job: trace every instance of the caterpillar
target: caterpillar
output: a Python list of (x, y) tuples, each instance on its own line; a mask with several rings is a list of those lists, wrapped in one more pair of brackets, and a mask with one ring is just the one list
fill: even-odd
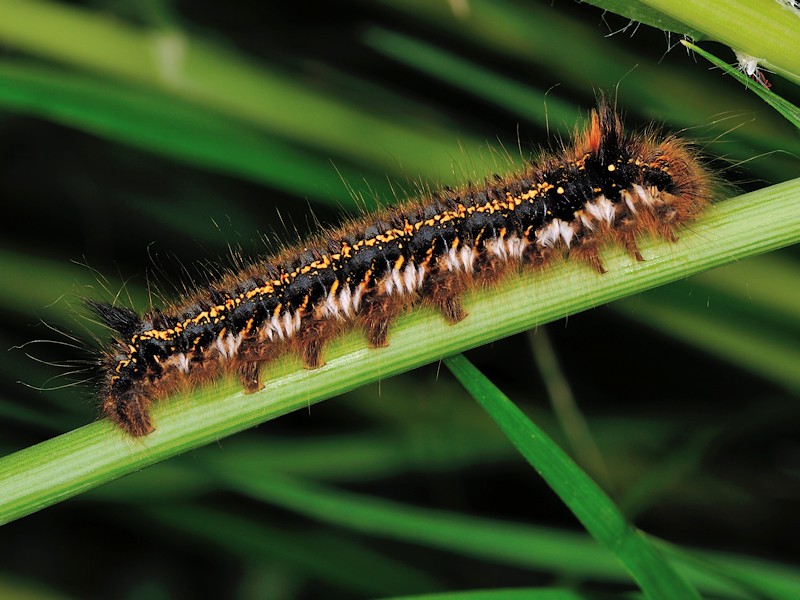
[(467, 317), (460, 298), (470, 286), (490, 286), (520, 266), (541, 270), (558, 258), (578, 259), (599, 274), (606, 272), (598, 250), (605, 242), (621, 245), (637, 260), (642, 260), (636, 238), (644, 234), (676, 241), (678, 228), (696, 218), (712, 200), (713, 180), (687, 141), (657, 132), (626, 133), (613, 104), (601, 98), (584, 126), (577, 126), (571, 144), (542, 154), (519, 172), (454, 189), (446, 188), (363, 217), (227, 275), (214, 284), (180, 298), (172, 306), (140, 315), (128, 308), (90, 299), (86, 304), (114, 334), (110, 344), (98, 359), (102, 372), (100, 412), (132, 436), (145, 436), (155, 429), (149, 412), (153, 402), (181, 387), (198, 385), (223, 373), (236, 373), (246, 393), (260, 390), (262, 366), (284, 352), (297, 352), (309, 369), (322, 366), (325, 344), (345, 327), (362, 328), (370, 348), (388, 345), (391, 322), (399, 313), (421, 303), (436, 307), (452, 325)]

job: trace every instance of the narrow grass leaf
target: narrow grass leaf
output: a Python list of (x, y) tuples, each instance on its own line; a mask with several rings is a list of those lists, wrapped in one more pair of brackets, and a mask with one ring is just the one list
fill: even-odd
[[(402, 157), (403, 168), (421, 178), (439, 179), (461, 151), (451, 131), (434, 122), (415, 122), (406, 115), (400, 120), (392, 110), (376, 111), (374, 106), (364, 107), (308, 85), (304, 78), (293, 78), (268, 65), (261, 64), (234, 50), (179, 30), (141, 27), (113, 17), (103, 12), (65, 3), (42, 0), (3, 0), (3, 17), (0, 21), (0, 40), (11, 48), (144, 89), (158, 91), (211, 110), (305, 147), (316, 148), (322, 156), (337, 156), (382, 173), (397, 171), (398, 156)], [(477, 154), (483, 142), (462, 136), (461, 147)], [(391, 152), (375, 151), (391, 147)]]
[(546, 91), (521, 83), (421, 41), (388, 30), (375, 27), (368, 30), (362, 35), (366, 44), (391, 58), (434, 77), (439, 81), (445, 81), (482, 99), (521, 117), (544, 123), (546, 117), (560, 133), (567, 134), (571, 132), (576, 115), (575, 105), (562, 100), (556, 95), (547, 95)]
[(696, 590), (673, 570), (667, 561), (647, 541), (643, 535), (627, 521), (608, 496), (575, 464), (573, 460), (462, 355), (445, 358), (445, 363), (462, 384), (496, 422), (525, 458), (530, 463), (597, 541), (616, 555), (629, 571), (644, 593), (650, 598), (683, 600), (700, 597)]
[[(491, 562), (548, 571), (557, 575), (590, 580), (630, 583), (630, 576), (613, 554), (586, 535), (525, 524), (488, 519), (446, 511), (417, 507), (375, 497), (366, 496), (307, 481), (303, 481), (255, 469), (230, 468), (207, 469), (207, 476), (223, 487), (257, 500), (269, 503), (322, 522), (333, 524), (376, 536), (437, 548)], [(745, 564), (736, 557), (696, 552), (684, 557), (671, 553), (683, 562), (694, 562), (690, 569), (676, 563), (674, 567), (702, 591), (732, 598), (752, 598), (751, 594), (742, 590), (739, 583), (727, 576), (731, 572), (742, 568), (748, 581), (768, 576), (776, 588), (789, 589), (800, 585), (800, 578), (791, 567), (755, 561)], [(707, 571), (694, 565), (697, 556), (713, 561), (715, 567)]]
[(796, 52), (800, 44), (800, 30), (795, 20), (777, 1), (768, 2), (757, 0), (716, 0), (712, 2), (707, 0), (641, 0), (641, 3), (702, 32), (706, 38), (726, 44), (735, 50), (757, 58), (767, 67), (795, 82), (800, 84), (800, 53)]
[(800, 575), (796, 568), (745, 556), (707, 552), (701, 553), (679, 547), (664, 541), (650, 538), (655, 545), (666, 555), (688, 567), (687, 573), (699, 573), (712, 574), (735, 585), (750, 596), (760, 599), (765, 598), (775, 600), (795, 600), (800, 597)]
[(406, 596), (393, 596), (391, 600), (600, 600), (605, 599), (610, 600), (609, 596), (595, 593), (574, 591), (569, 589), (555, 588), (511, 588), (507, 589), (495, 589), (475, 590)]
[(718, 67), (724, 72), (736, 79), (760, 97), (794, 125), (795, 127), (800, 128), (800, 108), (791, 103), (769, 89), (754, 80), (738, 69), (721, 60), (712, 54), (693, 44), (683, 39), (681, 43), (686, 47), (699, 54)]
[(722, 293), (748, 303), (757, 313), (769, 315), (796, 328), (800, 328), (800, 302), (797, 301), (800, 296), (800, 264), (792, 259), (791, 253), (785, 252), (777, 252), (748, 259), (722, 268), (709, 271), (693, 278), (694, 282), (710, 290)]
[(255, 130), (241, 121), (174, 97), (161, 91), (123, 85), (95, 77), (36, 66), (29, 63), (0, 62), (0, 106), (51, 120), (203, 168), (229, 173), (302, 196), (308, 194), (336, 205), (355, 206), (341, 179), (357, 181), (358, 174), (341, 161), (337, 170), (333, 168), (328, 157), (317, 156), (313, 151), (282, 141), (279, 137)]
[[(735, 89), (695, 68), (684, 68), (654, 60), (643, 60), (641, 53), (625, 51), (625, 45), (614, 41), (613, 33), (636, 32), (634, 21), (616, 31), (601, 26), (599, 14), (597, 25), (577, 22), (547, 3), (519, 3), (506, 0), (471, 0), (468, 13), (455, 20), (449, 4), (424, 0), (381, 0), (393, 10), (423, 23), (426, 29), (440, 32), (448, 39), (460, 39), (469, 52), (466, 56), (455, 56), (439, 48), (393, 34), (384, 40), (378, 39), (384, 33), (369, 29), (365, 35), (366, 43), (401, 62), (503, 107), (529, 115), (542, 105), (540, 98), (532, 99), (533, 106), (516, 108), (528, 93), (529, 82), (541, 82), (540, 71), (556, 74), (560, 85), (586, 90), (587, 73), (591, 73), (592, 86), (598, 89), (614, 89), (620, 103), (630, 115), (637, 114), (643, 120), (667, 121), (674, 128), (686, 127), (703, 139), (724, 140), (724, 150), (715, 141), (708, 150), (724, 152), (728, 160), (745, 161), (757, 154), (781, 150), (790, 154), (785, 157), (777, 155), (758, 163), (758, 177), (770, 181), (784, 181), (797, 161), (789, 155), (800, 153), (798, 139), (786, 131), (781, 118), (770, 113), (747, 119), (739, 113), (748, 109), (746, 99)], [(508, 56), (512, 64), (525, 63), (517, 82), (486, 71), (474, 57), (477, 51)], [(548, 111), (552, 102), (555, 110), (548, 123), (552, 129), (561, 126), (558, 95), (561, 88), (556, 88), (547, 95)], [(581, 40), (570, 47), (570, 52), (552, 52), (551, 48), (560, 45), (563, 39)], [(720, 107), (730, 107), (737, 112), (720, 119)], [(494, 99), (496, 89), (507, 91), (509, 100)], [(567, 129), (574, 125), (575, 112), (564, 122)], [(675, 97), (692, 98), (692, 102), (675, 102)], [(641, 3), (632, 3), (648, 11), (653, 10)], [(482, 92), (476, 83), (486, 81)], [(736, 128), (736, 136), (729, 135), (731, 128)]]
[(144, 515), (156, 521), (159, 527), (188, 534), (206, 542), (221, 547), (247, 560), (279, 561), (296, 569), (298, 576), (334, 585), (341, 589), (370, 596), (440, 589), (441, 585), (431, 576), (415, 568), (405, 565), (342, 537), (325, 533), (291, 532), (255, 520), (208, 508), (182, 504), (156, 506), (142, 509)]
[(324, 485), (283, 476), (276, 473), (262, 472), (260, 476), (253, 469), (209, 468), (208, 476), (226, 488), (257, 500), (270, 503), (317, 520), (376, 536), (442, 549), (488, 561), (618, 582), (626, 575), (611, 555), (598, 549), (591, 540), (579, 534), (562, 532), (515, 523), (484, 519), (443, 511), (411, 506), (388, 500), (349, 492)]
[(722, 358), (771, 381), (793, 392), (800, 392), (800, 350), (797, 343), (797, 331), (770, 329), (760, 323), (736, 318), (723, 318), (719, 312), (709, 315), (703, 306), (678, 304), (664, 300), (657, 295), (645, 295), (634, 300), (622, 301), (614, 306), (614, 310), (623, 311), (626, 316)]

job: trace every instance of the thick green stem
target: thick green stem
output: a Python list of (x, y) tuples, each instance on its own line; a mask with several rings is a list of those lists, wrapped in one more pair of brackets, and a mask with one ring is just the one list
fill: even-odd
[(554, 265), (543, 273), (525, 273), (491, 289), (474, 292), (465, 299), (470, 316), (458, 325), (448, 326), (439, 315), (423, 307), (398, 320), (391, 331), (389, 348), (367, 349), (362, 336), (353, 331), (336, 340), (326, 352), (328, 363), (318, 370), (303, 370), (295, 358), (286, 358), (266, 367), (266, 387), (256, 394), (244, 395), (234, 381), (224, 380), (159, 403), (153, 411), (158, 430), (144, 439), (132, 439), (103, 420), (0, 459), (0, 523), (5, 523), (162, 460), (351, 389), (542, 324), (712, 268), (800, 241), (800, 178), (720, 203), (684, 232), (677, 244), (649, 241), (641, 244), (645, 262), (633, 261), (619, 249), (610, 249), (603, 254), (608, 273), (600, 277), (575, 261)]

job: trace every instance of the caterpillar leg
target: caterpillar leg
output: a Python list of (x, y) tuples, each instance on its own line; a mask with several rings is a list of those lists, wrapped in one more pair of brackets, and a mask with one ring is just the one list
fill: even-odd
[(442, 273), (431, 278), (423, 292), (427, 303), (438, 309), (442, 314), (449, 324), (456, 324), (468, 316), (463, 307), (461, 298), (466, 288), (466, 284), (462, 278), (453, 274)]
[(125, 393), (118, 396), (110, 395), (103, 401), (101, 408), (103, 414), (129, 434), (135, 437), (142, 437), (154, 431), (148, 410), (150, 402), (145, 396), (129, 393)]
[(247, 395), (261, 390), (264, 386), (261, 377), (261, 367), (262, 363), (259, 361), (248, 361), (240, 364), (237, 368), (237, 372), (244, 391)]
[(338, 330), (338, 325), (331, 319), (324, 320), (310, 319), (307, 324), (298, 335), (295, 342), (302, 360), (305, 368), (310, 369), (315, 369), (324, 366), (323, 351), (325, 346), (336, 334)]
[(588, 239), (584, 238), (581, 244), (574, 247), (570, 250), (570, 256), (576, 258), (584, 263), (601, 275), (607, 272), (601, 259), (597, 242), (593, 239)]

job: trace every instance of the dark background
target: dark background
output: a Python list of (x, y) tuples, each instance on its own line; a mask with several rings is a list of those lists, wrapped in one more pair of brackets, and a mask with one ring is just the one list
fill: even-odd
[[(430, 150), (353, 128), (354, 149), (295, 131), (291, 99), (280, 99), (288, 124), (280, 126), (202, 102), (0, 41), (1, 63), (100, 80), (125, 94), (140, 91), (185, 103), (186, 114), (212, 114), (298, 155), (294, 184), (212, 158), (203, 160), (88, 126), (45, 103), (12, 101), (14, 80), (8, 77), (0, 113), (0, 252), (2, 259), (0, 346), (7, 349), (0, 367), (0, 448), (6, 455), (95, 419), (91, 384), (40, 391), (17, 382), (48, 389), (76, 379), (27, 357), (63, 363), (90, 357), (100, 331), (81, 317), (80, 298), (129, 294), (138, 309), (147, 307), (147, 283), (167, 296), (210, 275), (205, 263), (230, 264), (230, 247), (250, 258), (315, 229), (358, 209), (347, 188), (356, 189), (365, 204), (413, 192), (416, 186), (454, 183), (495, 171), (491, 148), (528, 149), (547, 144), (543, 93), (553, 87), (548, 99), (551, 134), (567, 134), (599, 90), (615, 90), (632, 128), (657, 120), (697, 141), (726, 179), (744, 192), (798, 176), (798, 138), (789, 126), (735, 81), (687, 54), (662, 32), (644, 26), (623, 30), (628, 20), (573, 2), (498, 4), (539, 45), (534, 53), (515, 32), (502, 41), (479, 33), (500, 24), (467, 16), (460, 19), (445, 10), (431, 18), (421, 4), (353, 2), (269, 6), (252, 2), (79, 3), (70, 5), (143, 29), (181, 31), (193, 40), (206, 40), (313, 95), (435, 141)], [(336, 527), (252, 498), (209, 475), (208, 463), (237, 466), (242, 447), (251, 469), (263, 465), (263, 476), (288, 475), (403, 504), (579, 532), (576, 521), (444, 370), (433, 365), (288, 416), (9, 524), (0, 531), (0, 588), (47, 597), (346, 597), (564, 582), (588, 589), (630, 589), (627, 583), (559, 567), (530, 569)], [(641, 323), (636, 304), (669, 306), (749, 336), (754, 319), (765, 342), (798, 338), (798, 314), (781, 316), (698, 277), (612, 307), (596, 309), (544, 327), (604, 460), (606, 488), (640, 528), (675, 543), (796, 563), (800, 459), (796, 387), (710, 345), (694, 343), (660, 323)], [(567, 447), (533, 357), (530, 335), (520, 335), (468, 353), (477, 366)], [(324, 562), (328, 545), (359, 579), (375, 580), (362, 553), (411, 568), (405, 589), (388, 580), (361, 585), (307, 566), (303, 560)], [(449, 68), (446, 78), (416, 62), (432, 48), (516, 86), (530, 109), (513, 110), (511, 93)], [(798, 273), (797, 252), (789, 249), (763, 263), (727, 267), (734, 282), (777, 263), (781, 273)], [(15, 348), (33, 340), (66, 340), (49, 326), (79, 338), (78, 348), (45, 343)], [(799, 280), (773, 281), (785, 298), (800, 300)], [(412, 43), (403, 60), (386, 52), (399, 33)], [(774, 91), (798, 99), (791, 84), (774, 76)], [(430, 152), (429, 172), (409, 170)], [(719, 56), (733, 61), (729, 48), (708, 45)], [(54, 86), (44, 97), (55, 99), (67, 89)]]

